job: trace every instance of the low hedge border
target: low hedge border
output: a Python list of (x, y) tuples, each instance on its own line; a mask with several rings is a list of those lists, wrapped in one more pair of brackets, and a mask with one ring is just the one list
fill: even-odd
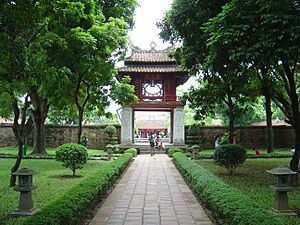
[(17, 225), (78, 225), (83, 224), (84, 221), (91, 212), (96, 203), (107, 188), (111, 187), (113, 183), (117, 180), (128, 165), (132, 159), (132, 154), (123, 154), (122, 156), (106, 165), (94, 174), (94, 176), (87, 178), (71, 189), (61, 197), (46, 206), (34, 215), (22, 221)]
[(191, 185), (198, 196), (202, 200), (210, 207), (219, 223), (223, 225), (241, 224), (246, 225), (284, 225), (283, 219), (268, 212), (257, 204), (247, 196), (231, 186), (226, 184), (220, 179), (196, 163), (189, 159), (182, 153), (175, 153), (173, 156), (173, 160), (176, 166)]
[[(266, 158), (291, 158), (292, 156), (288, 154), (267, 154), (259, 155), (247, 154), (247, 158), (257, 159)], [(193, 156), (195, 160), (196, 159), (212, 159), (214, 158), (214, 154), (205, 154), (205, 153), (203, 154), (199, 153), (201, 154), (197, 154)], [(193, 155), (190, 153), (186, 153), (190, 156)]]
[[(23, 159), (55, 159), (55, 156), (53, 155), (26, 155), (28, 156), (24, 156)], [(107, 160), (108, 156), (106, 155), (93, 155), (88, 157), (88, 160)], [(17, 158), (17, 156), (16, 155), (8, 154), (0, 154), (0, 158)], [(121, 156), (123, 154), (113, 154), (113, 158), (115, 159)]]

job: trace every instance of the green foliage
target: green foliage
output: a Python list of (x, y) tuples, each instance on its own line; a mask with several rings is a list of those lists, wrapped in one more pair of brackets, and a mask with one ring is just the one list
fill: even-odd
[[(42, 209), (47, 205), (58, 199), (71, 189), (76, 186), (82, 181), (92, 176), (104, 166), (108, 162), (101, 160), (89, 160), (85, 167), (81, 170), (77, 172), (79, 176), (75, 179), (70, 179), (68, 175), (69, 173), (69, 169), (65, 168), (58, 162), (54, 160), (36, 159), (23, 159), (20, 168), (31, 168), (37, 173), (33, 175), (33, 184), (38, 187), (33, 192), (34, 207)], [(4, 159), (0, 158), (0, 183), (2, 184), (0, 187), (0, 225), (18, 225), (23, 218), (11, 218), (9, 214), (18, 207), (19, 196), (19, 192), (14, 191), (13, 188), (9, 188), (9, 180), (11, 171), (11, 167), (14, 163), (16, 159)]]
[(124, 154), (124, 155), (113, 161), (107, 164), (102, 168), (94, 173), (94, 175), (84, 180), (74, 187), (61, 197), (43, 208), (37, 213), (33, 216), (26, 218), (25, 221), (17, 225), (38, 225), (42, 224), (49, 225), (78, 225), (83, 224), (97, 200), (104, 194), (106, 189), (110, 187), (117, 180), (129, 163), (132, 158), (132, 154)]
[(197, 163), (190, 160), (182, 153), (177, 153), (173, 155), (174, 161), (177, 167), (193, 187), (196, 193), (204, 202), (210, 206), (217, 218), (219, 224), (232, 224), (255, 225), (259, 224), (262, 225), (283, 225), (284, 221), (279, 217), (273, 215), (262, 208), (255, 202), (245, 195), (236, 189), (231, 187), (202, 167), (197, 164)]
[(173, 154), (177, 152), (185, 153), (184, 152), (184, 150), (177, 148), (170, 148), (168, 151), (168, 155), (169, 157), (173, 157)]
[(88, 134), (87, 133), (83, 133), (83, 136), (82, 134), (80, 144), (86, 147), (88, 142)]
[[(239, 169), (239, 175), (233, 176), (227, 176), (223, 174), (224, 169), (214, 164), (213, 160), (202, 160), (196, 161), (200, 166), (208, 170), (215, 175), (221, 179), (225, 183), (237, 189), (245, 194), (262, 207), (267, 210), (274, 206), (275, 195), (273, 191), (270, 191), (270, 185), (273, 181), (273, 177), (265, 171), (267, 170), (278, 167), (278, 165), (289, 166), (289, 158), (284, 159), (250, 159), (245, 162)], [(288, 193), (289, 203), (290, 209), (295, 210), (299, 209), (300, 203), (300, 191), (299, 187), (293, 191)], [(285, 221), (285, 225), (300, 225), (300, 218), (296, 216), (284, 216)]]
[(71, 169), (73, 173), (73, 176), (75, 176), (76, 169), (82, 169), (83, 167), (87, 162), (88, 155), (86, 147), (82, 145), (78, 144), (71, 143), (69, 144), (65, 144), (61, 146), (58, 147), (56, 151), (56, 159), (57, 161), (62, 162), (63, 166), (64, 166)]
[(135, 94), (135, 86), (130, 84), (131, 80), (130, 76), (124, 76), (121, 81), (121, 82), (114, 85), (112, 89), (111, 97), (120, 105), (123, 106), (128, 105), (134, 103), (138, 101), (138, 98)]
[(110, 144), (114, 145), (118, 143), (118, 138), (113, 136), (114, 135), (118, 132), (117, 131), (116, 127), (112, 125), (109, 125), (105, 127), (104, 132), (106, 135), (105, 140), (105, 144)]
[[(59, 122), (74, 122), (74, 113), (72, 109), (77, 108), (78, 114), (78, 120), (81, 126), (84, 115), (85, 109), (97, 111), (97, 115), (103, 115), (109, 103), (108, 96), (108, 90), (113, 81), (113, 76), (116, 72), (113, 61), (123, 56), (127, 41), (127, 31), (132, 23), (133, 13), (137, 4), (135, 0), (125, 0), (103, 1), (98, 0), (70, 1), (63, 0), (35, 1), (28, 2), (20, 1), (13, 2), (5, 0), (0, 3), (0, 22), (1, 26), (0, 33), (0, 79), (8, 84), (8, 90), (16, 97), (28, 93), (31, 98), (33, 118), (35, 123), (41, 122), (34, 127), (43, 126), (50, 105), (61, 114), (60, 110), (68, 110), (72, 118), (68, 119), (64, 114), (59, 118)], [(38, 138), (42, 139), (43, 135), (39, 134)], [(78, 142), (80, 142), (80, 130), (79, 132)]]
[(124, 153), (128, 153), (132, 154), (133, 157), (136, 157), (137, 155), (137, 149), (133, 148), (130, 148), (126, 150), (125, 149)]
[(216, 149), (214, 155), (214, 160), (217, 165), (222, 166), (226, 168), (230, 174), (233, 174), (238, 166), (242, 164), (246, 159), (246, 153), (247, 153), (246, 149), (239, 145), (233, 144), (225, 144)]
[[(204, 30), (207, 36), (207, 45), (209, 50), (209, 54), (207, 58), (207, 63), (211, 66), (219, 65), (220, 59), (226, 62), (227, 67), (229, 64), (238, 65), (244, 65), (246, 73), (250, 72), (252, 79), (258, 83), (257, 88), (261, 90), (260, 92), (266, 99), (266, 109), (269, 119), (271, 114), (269, 107), (269, 100), (272, 99), (283, 112), (289, 122), (296, 130), (297, 140), (299, 134), (297, 126), (300, 114), (299, 107), (299, 94), (297, 89), (299, 78), (300, 31), (299, 30), (300, 22), (299, 5), (294, 1), (287, 0), (269, 1), (262, 0), (258, 1), (252, 0), (235, 0), (225, 5), (220, 13), (205, 25)], [(298, 171), (300, 147), (299, 143), (295, 142), (296, 153), (291, 163), (291, 170)], [(270, 150), (272, 146), (269, 142)]]
[(220, 141), (220, 145), (224, 145), (229, 144), (229, 134), (230, 133), (226, 132), (221, 136)]
[(115, 133), (116, 135), (117, 130), (115, 126), (111, 125), (109, 125), (105, 127), (104, 132), (106, 134), (111, 138)]

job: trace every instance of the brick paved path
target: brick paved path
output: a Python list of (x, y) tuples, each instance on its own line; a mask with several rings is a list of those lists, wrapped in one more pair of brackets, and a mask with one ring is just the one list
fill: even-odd
[(212, 225), (212, 223), (201, 206), (184, 181), (167, 155), (156, 155), (152, 157), (149, 155), (139, 155), (124, 175), (113, 191), (100, 208), (89, 225), (180, 225), (188, 225), (192, 224), (203, 225)]

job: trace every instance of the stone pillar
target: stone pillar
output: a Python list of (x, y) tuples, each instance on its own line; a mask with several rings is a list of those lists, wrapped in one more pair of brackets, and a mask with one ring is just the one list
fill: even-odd
[(173, 129), (172, 127), (173, 135), (173, 145), (185, 145), (185, 139), (184, 119), (184, 111), (183, 107), (176, 107), (173, 112)]
[(132, 145), (134, 141), (133, 140), (133, 110), (132, 108), (128, 106), (124, 106), (121, 113), (122, 118), (121, 127), (121, 144), (122, 146), (127, 145)]

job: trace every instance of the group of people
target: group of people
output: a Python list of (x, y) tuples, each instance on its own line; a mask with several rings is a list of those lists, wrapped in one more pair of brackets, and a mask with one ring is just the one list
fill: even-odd
[(155, 155), (155, 146), (158, 150), (162, 150), (163, 148), (163, 144), (159, 136), (157, 136), (155, 137), (151, 132), (148, 137), (149, 143), (150, 143), (150, 147), (151, 151), (150, 149), (151, 156), (154, 155)]

